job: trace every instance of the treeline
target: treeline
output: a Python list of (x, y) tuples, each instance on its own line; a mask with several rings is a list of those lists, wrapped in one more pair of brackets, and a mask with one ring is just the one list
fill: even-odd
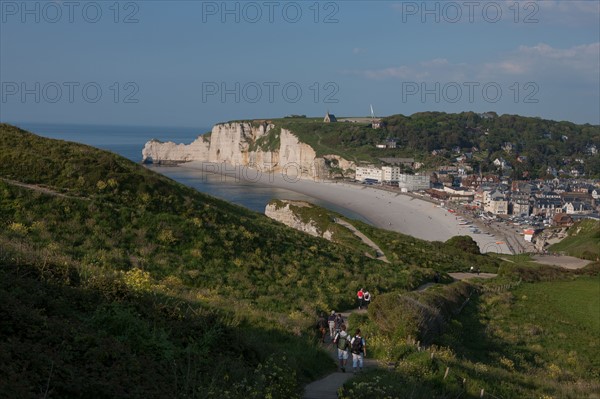
[[(586, 124), (582, 125), (564, 121), (560, 122), (516, 115), (499, 115), (492, 114), (484, 117), (472, 112), (453, 114), (429, 112), (415, 114), (408, 117), (397, 115), (386, 118), (388, 135), (400, 139), (399, 144), (415, 151), (426, 150), (428, 154), (437, 149), (448, 149), (447, 160), (453, 160), (458, 154), (451, 152), (457, 146), (462, 152), (472, 152), (473, 148), (483, 153), (472, 161), (476, 171), (480, 168), (483, 172), (496, 170), (492, 164), (495, 159), (501, 157), (509, 161), (514, 170), (514, 177), (522, 177), (523, 172), (528, 172), (530, 178), (546, 176), (548, 166), (558, 170), (575, 168), (589, 176), (600, 176), (600, 157), (591, 155), (587, 149), (594, 144), (600, 150), (600, 126)], [(503, 147), (506, 142), (512, 145), (511, 151), (506, 151)], [(517, 156), (524, 156), (522, 162), (517, 162)], [(584, 160), (584, 164), (574, 161), (578, 158)]]
[[(289, 129), (314, 148), (318, 155), (337, 154), (351, 160), (375, 162), (382, 157), (407, 156), (414, 157), (430, 166), (454, 162), (458, 154), (452, 150), (457, 147), (461, 152), (474, 152), (473, 159), (466, 161), (477, 171), (496, 171), (493, 161), (501, 156), (513, 166), (513, 177), (522, 178), (525, 171), (528, 178), (546, 177), (548, 167), (570, 171), (574, 169), (591, 177), (600, 177), (600, 156), (590, 154), (589, 149), (593, 145), (600, 151), (600, 126), (587, 124), (577, 124), (565, 121), (554, 121), (515, 115), (499, 115), (489, 112), (485, 116), (472, 112), (450, 114), (439, 112), (423, 112), (409, 116), (395, 115), (384, 118), (383, 129), (372, 129), (369, 124), (344, 122), (327, 124), (317, 120), (283, 119), (274, 121), (276, 125)], [(389, 139), (397, 140), (398, 149), (376, 149), (375, 144), (383, 143)], [(435, 150), (448, 150), (435, 158), (430, 154)], [(510, 143), (513, 147), (507, 152), (503, 147), (505, 143)], [(517, 161), (517, 156), (523, 156), (521, 162)], [(582, 165), (577, 159), (584, 160)]]

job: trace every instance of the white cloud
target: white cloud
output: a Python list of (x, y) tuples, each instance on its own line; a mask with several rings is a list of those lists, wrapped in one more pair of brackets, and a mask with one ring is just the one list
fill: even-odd
[[(412, 78), (414, 75), (414, 71), (410, 68), (406, 66), (402, 66), (398, 67), (392, 67), (383, 69), (375, 70), (367, 70), (363, 72), (366, 77), (371, 79), (375, 79), (398, 78), (403, 79)], [(360, 71), (354, 73), (361, 73)]]
[(597, 80), (600, 74), (600, 42), (575, 46), (565, 49), (555, 48), (547, 44), (541, 43), (534, 46), (521, 46), (514, 52), (506, 56), (504, 60), (484, 64), (483, 74), (489, 76), (497, 74), (520, 75), (543, 74), (549, 76), (565, 76), (569, 74), (576, 74), (584, 79)]
[(361, 75), (369, 79), (391, 79), (452, 81), (518, 79), (534, 80), (540, 77), (551, 77), (562, 80), (575, 79), (580, 81), (597, 82), (600, 78), (600, 42), (579, 45), (564, 49), (556, 48), (544, 43), (533, 46), (521, 46), (499, 59), (486, 61), (478, 64), (453, 63), (446, 59), (440, 58), (422, 61), (411, 65), (392, 66), (387, 68), (358, 71), (346, 71), (350, 73)]

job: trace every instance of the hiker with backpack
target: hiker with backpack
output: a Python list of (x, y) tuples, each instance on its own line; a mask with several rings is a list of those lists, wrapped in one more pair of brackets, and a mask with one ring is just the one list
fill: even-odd
[(344, 323), (344, 321), (343, 317), (339, 312), (337, 315), (336, 313), (335, 326), (335, 331), (336, 335), (340, 333), (341, 329), (341, 327)]
[(319, 331), (321, 335), (321, 340), (324, 344), (325, 340), (325, 336), (327, 329), (327, 322), (325, 318), (325, 314), (326, 313), (322, 312), (318, 319), (317, 324), (317, 328)]
[(357, 366), (362, 373), (363, 363), (363, 357), (366, 357), (366, 344), (364, 338), (361, 337), (361, 333), (360, 329), (356, 329), (355, 335), (352, 339), (350, 343), (353, 361), (353, 371), (356, 375)]
[(330, 338), (333, 340), (333, 339), (335, 332), (335, 326), (336, 314), (334, 310), (332, 310), (330, 315), (328, 318), (328, 322)]
[(363, 300), (365, 308), (368, 309), (369, 304), (370, 306), (371, 298), (371, 294), (367, 291), (365, 291), (363, 295)]
[(334, 342), (337, 347), (337, 352), (341, 371), (345, 373), (345, 369), (346, 365), (349, 355), (350, 345), (350, 341), (351, 337), (346, 331), (346, 325), (342, 323), (340, 332), (335, 335)]
[(357, 308), (362, 309), (364, 296), (363, 288), (362, 288), (357, 292), (357, 296), (359, 305), (359, 307)]

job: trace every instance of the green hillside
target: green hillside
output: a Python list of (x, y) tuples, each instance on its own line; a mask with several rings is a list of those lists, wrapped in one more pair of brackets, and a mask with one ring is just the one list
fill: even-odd
[[(548, 267), (524, 271), (524, 279), (479, 281), (475, 283), (458, 283), (445, 286), (435, 286), (425, 291), (404, 294), (390, 293), (379, 296), (369, 309), (369, 318), (358, 317), (351, 321), (363, 325), (363, 334), (368, 337), (369, 351), (384, 359), (389, 366), (386, 370), (376, 370), (349, 381), (341, 391), (340, 398), (351, 399), (368, 397), (376, 399), (413, 397), (418, 398), (565, 398), (569, 399), (596, 398), (600, 395), (600, 349), (598, 345), (600, 304), (600, 262), (577, 271), (556, 268), (554, 273), (547, 273)], [(525, 276), (530, 277), (538, 273), (540, 282), (525, 282)]]
[(332, 243), (297, 232), (256, 213), (206, 196), (116, 155), (83, 145), (42, 138), (3, 123), (0, 128), (0, 311), (2, 317), (0, 363), (2, 376), (0, 392), (8, 392), (10, 397), (36, 397), (45, 392), (54, 397), (165, 397), (168, 391), (175, 397), (295, 397), (303, 384), (334, 366), (317, 347), (313, 327), (317, 311), (351, 308), (359, 285), (367, 285), (373, 293), (412, 289), (433, 278), (433, 269), (447, 270), (462, 255), (422, 267), (417, 258), (385, 264), (365, 256), (363, 248)]
[(597, 261), (600, 256), (600, 222), (595, 220), (581, 220), (569, 228), (567, 232), (568, 236), (559, 242), (550, 246), (548, 251), (557, 252), (564, 252), (569, 255), (589, 260)]
[[(439, 112), (423, 112), (409, 116), (395, 115), (384, 118), (384, 128), (372, 129), (369, 124), (345, 122), (323, 123), (321, 118), (285, 118), (272, 120), (276, 127), (290, 130), (304, 142), (312, 146), (319, 155), (335, 154), (356, 162), (378, 162), (381, 157), (412, 157), (430, 167), (453, 162), (457, 154), (451, 150), (456, 146), (464, 152), (470, 152), (476, 148), (472, 159), (467, 162), (476, 169), (481, 168), (482, 172), (494, 171), (493, 161), (498, 157), (504, 157), (514, 168), (513, 175), (521, 177), (523, 172), (528, 171), (531, 178), (544, 177), (548, 166), (556, 168), (579, 168), (590, 177), (600, 177), (600, 157), (587, 153), (588, 146), (593, 145), (600, 149), (600, 126), (586, 124), (582, 125), (564, 121), (560, 122), (516, 115), (504, 115), (485, 118), (474, 112), (451, 114)], [(375, 145), (383, 142), (387, 139), (397, 139), (398, 149), (376, 149)], [(433, 157), (430, 152), (437, 149), (446, 149), (448, 153)], [(507, 142), (512, 144), (512, 149), (509, 153), (501, 147)], [(575, 158), (584, 159), (584, 165), (574, 162)], [(523, 162), (517, 162), (517, 156), (527, 157)]]
[[(363, 243), (359, 238), (346, 228), (335, 222), (335, 220), (345, 220), (370, 239), (381, 249), (391, 263), (402, 266), (410, 266), (414, 268), (427, 268), (442, 272), (467, 271), (471, 265), (478, 265), (481, 271), (494, 273), (498, 271), (500, 262), (497, 258), (480, 254), (477, 244), (470, 236), (459, 236), (451, 238), (445, 242), (435, 242), (421, 240), (414, 237), (391, 231), (377, 228), (363, 222), (352, 220), (336, 212), (311, 204), (307, 206), (294, 206), (293, 201), (289, 208), (302, 222), (315, 224), (321, 232), (329, 231), (333, 233), (331, 240), (347, 248), (369, 253), (374, 256), (374, 251)], [(284, 201), (278, 200), (273, 200), (269, 203), (280, 207), (284, 206)]]

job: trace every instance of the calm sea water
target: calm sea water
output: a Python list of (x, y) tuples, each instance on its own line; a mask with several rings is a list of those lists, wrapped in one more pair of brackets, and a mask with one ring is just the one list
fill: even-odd
[[(124, 126), (77, 125), (24, 123), (13, 123), (21, 128), (44, 137), (82, 143), (113, 152), (131, 160), (135, 162), (141, 162), (142, 158), (141, 152), (146, 142), (154, 138), (164, 141), (171, 141), (188, 144), (194, 140), (200, 135), (212, 130), (208, 127), (204, 128), (180, 128), (158, 127)], [(351, 218), (367, 222), (362, 216), (339, 206), (288, 190), (246, 182), (194, 170), (183, 167), (165, 167), (149, 165), (151, 169), (199, 191), (245, 207), (264, 214), (266, 204), (272, 199), (283, 199), (302, 200), (317, 204), (345, 215)]]

